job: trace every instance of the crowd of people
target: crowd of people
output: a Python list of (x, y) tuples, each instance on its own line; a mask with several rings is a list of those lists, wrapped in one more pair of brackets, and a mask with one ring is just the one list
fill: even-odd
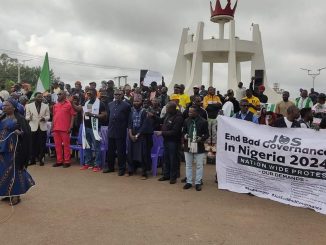
[[(131, 176), (137, 174), (137, 169), (141, 169), (141, 178), (146, 180), (152, 167), (151, 153), (154, 139), (163, 138), (162, 176), (158, 180), (175, 184), (180, 176), (180, 163), (185, 160), (186, 170), (183, 189), (190, 189), (194, 185), (197, 192), (202, 190), (204, 166), (207, 152), (212, 152), (216, 144), (217, 120), (218, 115), (228, 116), (258, 124), (288, 128), (326, 128), (326, 95), (312, 90), (310, 94), (304, 89), (300, 90), (300, 96), (292, 102), (288, 91), (283, 92), (281, 101), (276, 104), (269, 104), (264, 85), (255, 88), (253, 79), (247, 90), (240, 81), (236, 90), (229, 89), (224, 96), (213, 87), (194, 86), (192, 94), (185, 93), (185, 85), (174, 85), (174, 91), (169, 92), (166, 86), (152, 82), (149, 87), (142, 84), (127, 85), (117, 88), (112, 80), (100, 82), (99, 88), (94, 81), (83, 89), (81, 81), (76, 81), (73, 87), (62, 82), (53, 82), (50, 91), (33, 93), (21, 84), (15, 84), (8, 92), (2, 85), (0, 93), (0, 195), (12, 205), (20, 203), (20, 195), (25, 193), (35, 183), (26, 170), (28, 165), (33, 165), (39, 162), (40, 167), (44, 165), (47, 149), (46, 144), (53, 140), (55, 147), (55, 163), (51, 166), (67, 168), (71, 167), (71, 156), (78, 153), (71, 150), (70, 146), (73, 139), (80, 138), (84, 154), (83, 155), (81, 170), (108, 173), (117, 171), (119, 176)], [(104, 165), (101, 156), (101, 145), (102, 141), (107, 141), (106, 156)], [(197, 163), (193, 179), (193, 162)], [(106, 134), (102, 133), (105, 128)]]

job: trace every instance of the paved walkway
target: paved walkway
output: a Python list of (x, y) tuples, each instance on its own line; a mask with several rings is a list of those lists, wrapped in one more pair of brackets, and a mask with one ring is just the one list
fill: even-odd
[[(111, 245), (120, 244), (133, 245), (154, 244), (183, 244), (187, 245), (212, 244), (280, 244), (326, 244), (326, 216), (322, 215), (310, 210), (292, 207), (274, 202), (246, 195), (217, 190), (214, 180), (214, 166), (206, 166), (203, 192), (197, 192), (193, 189), (184, 191), (180, 182), (175, 185), (159, 182), (154, 178), (144, 181), (137, 176), (129, 177), (118, 177), (116, 173), (105, 174), (88, 171), (80, 171), (77, 166), (66, 169), (55, 169), (48, 165), (44, 167), (34, 166), (29, 169), (38, 185), (22, 198), (22, 203), (15, 208), (13, 216), (5, 223), (0, 224), (0, 245), (23, 245), (92, 244), (107, 244)], [(0, 221), (10, 214), (11, 208), (4, 203), (0, 203)]]

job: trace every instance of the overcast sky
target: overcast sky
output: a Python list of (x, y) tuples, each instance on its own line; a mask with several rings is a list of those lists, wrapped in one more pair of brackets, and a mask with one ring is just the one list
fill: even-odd
[[(209, 0), (142, 0), (132, 1), (110, 0), (57, 0), (53, 1), (35, 0), (13, 0), (2, 1), (0, 11), (0, 36), (1, 40), (0, 49), (7, 49), (35, 55), (44, 55), (47, 50), (50, 57), (76, 61), (128, 68), (145, 69), (150, 69), (162, 72), (167, 81), (171, 80), (179, 45), (182, 28), (189, 27), (195, 33), (198, 21), (205, 21), (205, 38), (218, 35), (218, 26), (210, 21)], [(305, 0), (239, 0), (238, 8), (235, 16), (236, 24), (236, 35), (243, 39), (250, 40), (252, 35), (251, 24), (256, 23), (260, 25), (263, 41), (268, 80), (270, 84), (276, 82), (280, 83), (281, 87), (295, 93), (300, 87), (309, 89), (312, 85), (312, 81), (300, 67), (315, 68), (326, 67), (326, 2), (322, 0), (309, 1)], [(107, 80), (119, 75), (129, 75), (129, 83), (138, 82), (139, 78), (139, 72), (130, 70), (102, 69), (58, 63), (50, 60), (50, 66), (63, 81), (70, 82), (77, 80), (86, 81), (94, 80), (96, 81)], [(215, 65), (214, 74), (215, 86), (225, 93), (226, 88), (227, 65)], [(326, 91), (326, 70), (316, 79), (316, 90)], [(250, 63), (242, 63), (242, 79), (246, 85), (250, 78)], [(26, 62), (27, 65), (41, 65), (41, 59)], [(23, 60), (29, 58), (8, 53), (9, 55)], [(203, 83), (207, 84), (207, 73), (203, 77)], [(226, 0), (220, 0), (226, 4)]]

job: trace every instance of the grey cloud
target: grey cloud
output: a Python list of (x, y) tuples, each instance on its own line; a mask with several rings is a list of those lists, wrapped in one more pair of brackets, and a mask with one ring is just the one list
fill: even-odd
[[(149, 68), (163, 72), (167, 80), (171, 79), (179, 44), (182, 28), (190, 27), (192, 32), (196, 31), (197, 22), (202, 21), (206, 22), (205, 33), (206, 38), (218, 34), (218, 25), (209, 22), (209, 0), (140, 0), (136, 1), (100, 0), (95, 1), (87, 0), (71, 0), (47, 1), (37, 0), (31, 1), (14, 0), (3, 2), (0, 11), (0, 29), (1, 47), (42, 55), (43, 50), (48, 50), (51, 56), (72, 60), (77, 59), (83, 62), (87, 62), (128, 67)], [(325, 1), (317, 0), (312, 2), (304, 0), (289, 1), (257, 0), (239, 0), (238, 9), (236, 15), (236, 34), (243, 39), (251, 39), (250, 25), (254, 22), (260, 24), (264, 44), (268, 78), (271, 83), (280, 82), (281, 86), (294, 92), (300, 87), (309, 86), (311, 79), (298, 69), (300, 65), (313, 67), (326, 66), (325, 58), (326, 54), (324, 46), (326, 40), (325, 29), (326, 17), (324, 10), (326, 5)], [(64, 65), (52, 63), (57, 72), (64, 80), (80, 80), (105, 79), (123, 73), (128, 73), (133, 81), (139, 78), (135, 72), (115, 70), (103, 70)], [(216, 82), (222, 89), (226, 89), (226, 71), (216, 69)], [(243, 68), (243, 79), (246, 83), (249, 79), (249, 63), (244, 63)], [(318, 79), (317, 88), (322, 89), (326, 76), (326, 71)], [(217, 68), (227, 68), (217, 64)], [(202, 80), (207, 81), (207, 73)]]

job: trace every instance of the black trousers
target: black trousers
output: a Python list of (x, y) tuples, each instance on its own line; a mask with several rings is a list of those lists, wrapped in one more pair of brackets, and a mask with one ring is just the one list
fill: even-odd
[(38, 130), (34, 132), (32, 132), (31, 137), (31, 159), (29, 160), (34, 161), (35, 161), (36, 158), (38, 158), (38, 160), (43, 159), (43, 158), (45, 154), (46, 144), (47, 132), (45, 131), (41, 131), (39, 127)]
[(119, 174), (120, 173), (125, 173), (126, 169), (126, 137), (122, 137), (124, 138), (109, 138), (108, 143), (108, 169), (113, 171), (114, 170), (115, 160), (116, 155), (118, 159)]
[(163, 176), (170, 179), (171, 180), (176, 180), (178, 176), (178, 173), (180, 173), (180, 161), (178, 156), (178, 152), (179, 146), (178, 148), (178, 143), (173, 141), (164, 141), (164, 161)]

